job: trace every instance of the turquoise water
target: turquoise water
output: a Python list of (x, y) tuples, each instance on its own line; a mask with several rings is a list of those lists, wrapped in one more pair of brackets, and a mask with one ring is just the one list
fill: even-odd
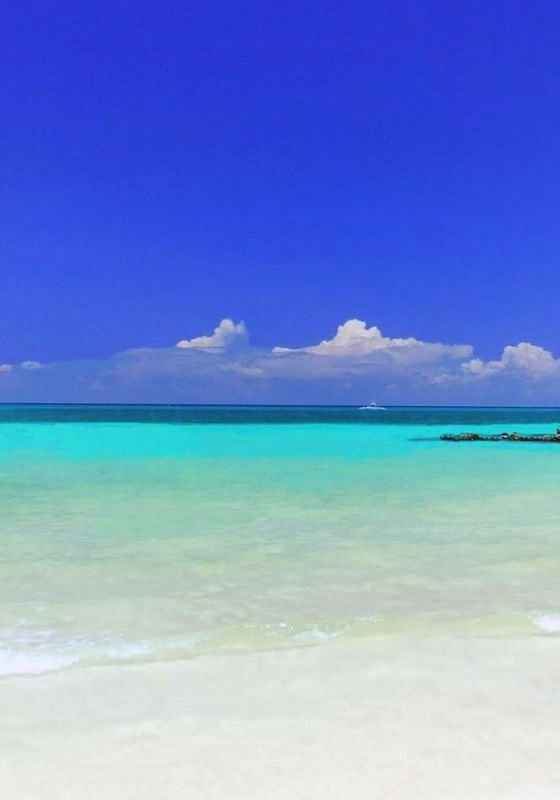
[(194, 657), (198, 654), (258, 648), (306, 646), (344, 637), (408, 634), (412, 636), (548, 636), (560, 633), (560, 445), (439, 442), (439, 433), (464, 430), (548, 432), (560, 424), (559, 409), (391, 409), (374, 413), (350, 408), (324, 408), (1, 406), (0, 411), (0, 674), (32, 673), (85, 665)]

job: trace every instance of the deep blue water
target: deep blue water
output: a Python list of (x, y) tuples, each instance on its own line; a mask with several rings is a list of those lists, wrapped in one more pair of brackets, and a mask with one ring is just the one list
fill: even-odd
[(353, 406), (214, 406), (140, 405), (2, 404), (0, 408), (0, 422), (65, 423), (117, 423), (198, 424), (325, 424), (453, 426), (542, 424), (546, 428), (560, 424), (560, 408), (523, 408), (421, 407), (389, 407), (382, 411), (365, 411)]

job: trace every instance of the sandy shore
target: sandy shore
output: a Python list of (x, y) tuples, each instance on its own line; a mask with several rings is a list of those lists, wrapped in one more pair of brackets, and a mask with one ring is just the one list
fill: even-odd
[(560, 797), (560, 640), (551, 636), (520, 640), (441, 639), (407, 640), (396, 637), (339, 643), (291, 651), (208, 657), (182, 663), (94, 668), (28, 678), (10, 678), (0, 681), (1, 739), (0, 796), (4, 800), (96, 799), (143, 800), (186, 798), (255, 800), (332, 799), (521, 800)]

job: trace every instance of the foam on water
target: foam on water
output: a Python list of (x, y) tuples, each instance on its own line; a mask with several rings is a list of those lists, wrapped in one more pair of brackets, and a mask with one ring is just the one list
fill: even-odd
[(35, 655), (27, 653), (16, 652), (0, 648), (0, 677), (13, 676), (37, 675), (60, 670), (74, 663), (72, 660), (61, 655)]
[(540, 629), (548, 633), (556, 634), (560, 634), (560, 614), (536, 614), (533, 618), (534, 624)]
[(139, 664), (189, 659), (203, 655), (319, 646), (330, 641), (360, 638), (383, 637), (417, 639), (426, 635), (439, 638), (524, 637), (539, 629), (543, 635), (560, 634), (560, 616), (541, 614), (522, 615), (516, 614), (507, 619), (502, 616), (482, 619), (465, 619), (461, 622), (427, 619), (421, 624), (418, 619), (407, 617), (400, 618), (364, 617), (298, 624), (283, 622), (259, 624), (251, 623), (225, 626), (211, 631), (193, 633), (180, 637), (127, 640), (106, 637), (100, 640), (79, 637), (73, 640), (38, 643), (16, 638), (2, 637), (0, 647), (0, 677), (23, 675), (37, 675), (75, 668), (86, 668), (124, 664)]

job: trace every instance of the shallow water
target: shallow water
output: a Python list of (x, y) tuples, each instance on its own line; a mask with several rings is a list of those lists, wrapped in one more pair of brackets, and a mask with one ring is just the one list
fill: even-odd
[(560, 411), (547, 409), (394, 409), (372, 413), (348, 408), (104, 407), (0, 406), (0, 674), (41, 673), (81, 665), (184, 659), (203, 653), (326, 644), (329, 640), (396, 633), (424, 637), (546, 637), (560, 634), (560, 446), (535, 444), (439, 442), (439, 433), (465, 430), (547, 432), (560, 424)]

